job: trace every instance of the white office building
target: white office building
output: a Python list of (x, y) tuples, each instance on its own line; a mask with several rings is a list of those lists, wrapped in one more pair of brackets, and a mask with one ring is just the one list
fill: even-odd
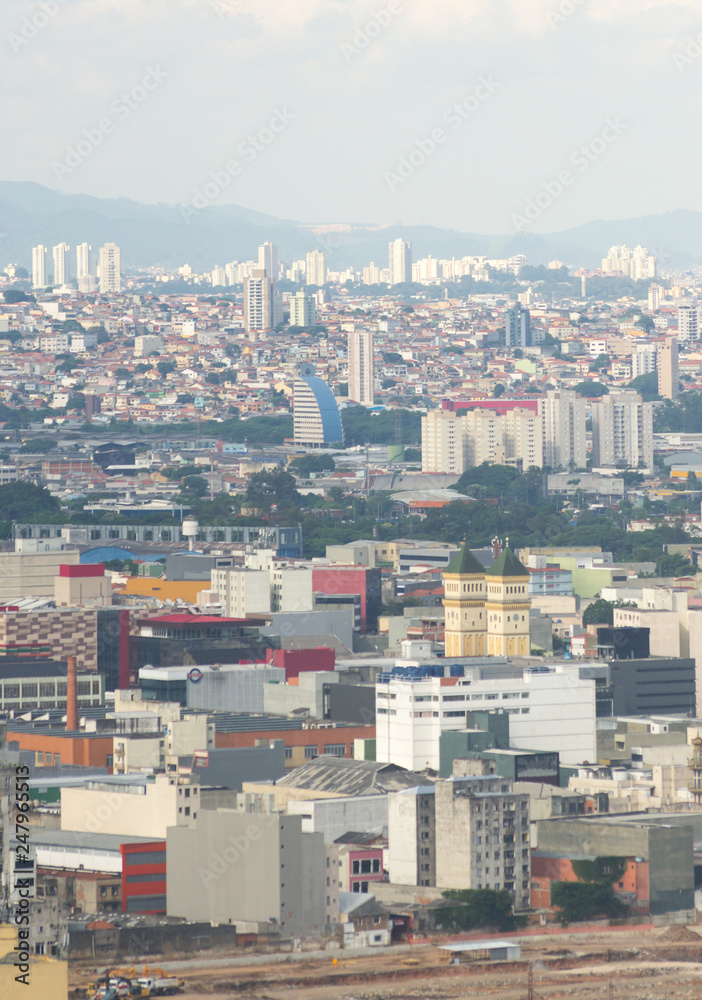
[(291, 296), (289, 301), (290, 311), (290, 316), (289, 320), (290, 326), (296, 326), (305, 328), (314, 326), (316, 322), (316, 305), (315, 300), (311, 295), (307, 295), (301, 290), (295, 296)]
[(416, 680), (385, 676), (376, 685), (376, 759), (420, 772), (428, 767), (438, 770), (440, 765), (440, 736), (443, 731), (467, 729), (466, 711), (502, 711), (510, 716), (510, 746), (529, 750), (559, 752), (562, 764), (571, 766), (596, 759), (595, 681), (581, 678), (577, 665), (557, 665), (552, 667), (525, 668), (511, 676), (494, 676), (494, 668), (466, 667), (466, 676), (459, 678), (428, 677)]
[(652, 373), (657, 370), (657, 345), (650, 343), (637, 344), (632, 355), (631, 373), (633, 378), (643, 375)]

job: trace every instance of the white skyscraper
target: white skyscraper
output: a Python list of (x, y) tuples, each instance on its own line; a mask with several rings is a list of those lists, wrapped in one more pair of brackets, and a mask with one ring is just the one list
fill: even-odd
[(43, 288), (47, 286), (48, 282), (47, 269), (48, 249), (43, 244), (32, 248), (32, 282), (34, 288)]
[(657, 347), (655, 343), (645, 343), (641, 344), (637, 344), (635, 350), (632, 355), (632, 378), (651, 373), (656, 371), (657, 367)]
[(321, 287), (326, 283), (326, 254), (321, 251), (311, 251), (306, 256), (306, 284)]
[(70, 259), (69, 257), (70, 249), (69, 245), (64, 242), (53, 247), (53, 281), (54, 285), (64, 285), (70, 281)]
[(412, 255), (411, 244), (399, 238), (389, 243), (389, 283), (392, 285), (412, 281)]
[(542, 418), (543, 442), (543, 457), (544, 465), (556, 471), (585, 467), (587, 458), (586, 429), (586, 402), (572, 390), (550, 390), (539, 402), (539, 411)]
[(368, 330), (353, 330), (348, 337), (348, 399), (365, 406), (372, 406), (374, 401), (374, 341), (372, 332)]
[(698, 310), (697, 306), (687, 304), (679, 306), (677, 315), (678, 323), (678, 341), (682, 343), (697, 340), (699, 335), (699, 323)]
[(120, 249), (115, 243), (107, 243), (100, 248), (99, 255), (99, 289), (101, 293), (111, 293), (121, 291), (121, 258)]
[(602, 259), (602, 271), (607, 274), (620, 273), (635, 280), (644, 280), (656, 277), (656, 258), (648, 253), (642, 246), (638, 246), (632, 250), (625, 245), (611, 247), (606, 258)]
[(664, 341), (659, 343), (657, 358), (658, 382), (658, 392), (660, 396), (670, 399), (677, 399), (679, 394), (679, 385), (678, 341), (676, 337), (666, 337)]
[(631, 392), (613, 392), (592, 403), (593, 439), (593, 463), (595, 467), (617, 467), (636, 468), (641, 465), (653, 469), (653, 403), (644, 403), (638, 394)]
[(95, 259), (92, 253), (92, 247), (87, 243), (82, 243), (76, 246), (76, 276), (79, 282), (81, 278), (94, 277), (96, 269), (95, 264)]
[(278, 277), (278, 250), (277, 246), (270, 242), (266, 242), (258, 247), (258, 269), (266, 271), (266, 276), (270, 277), (275, 282)]

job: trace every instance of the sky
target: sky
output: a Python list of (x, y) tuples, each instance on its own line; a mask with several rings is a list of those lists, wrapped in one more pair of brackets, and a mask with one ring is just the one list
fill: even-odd
[(475, 233), (555, 232), (593, 220), (635, 217), (683, 208), (701, 210), (699, 111), (702, 88), (702, 7), (697, 0), (196, 0), (4, 0), (0, 7), (2, 150), (0, 180), (34, 181), (61, 191), (181, 205), (232, 204), (300, 223), (432, 225)]

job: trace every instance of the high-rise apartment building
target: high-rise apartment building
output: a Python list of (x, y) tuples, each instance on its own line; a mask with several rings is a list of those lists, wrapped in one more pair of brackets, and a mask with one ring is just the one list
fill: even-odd
[(524, 348), (532, 346), (530, 315), (529, 310), (518, 304), (505, 313), (505, 347), (510, 348)]
[(508, 463), (516, 465), (520, 470), (524, 472), (533, 467), (542, 468), (544, 464), (543, 457), (543, 444), (542, 421), (541, 417), (530, 409), (522, 408), (516, 408), (506, 412), (502, 418), (505, 458)]
[(326, 264), (326, 254), (322, 251), (312, 251), (306, 254), (306, 285), (321, 287), (325, 284), (327, 279)]
[(381, 269), (372, 261), (368, 267), (363, 268), (362, 277), (363, 284), (368, 285), (373, 285), (381, 283)]
[(66, 285), (70, 280), (70, 246), (65, 243), (61, 243), (53, 247), (52, 255), (53, 257), (53, 281), (54, 285)]
[(120, 249), (115, 243), (107, 243), (100, 248), (99, 255), (99, 289), (101, 293), (112, 293), (121, 291), (121, 258)]
[(532, 410), (517, 406), (502, 413), (486, 408), (471, 409), (461, 415), (449, 410), (430, 410), (422, 419), (422, 472), (449, 472), (460, 476), (467, 469), (484, 463), (513, 465), (524, 471), (532, 467), (541, 468), (544, 464), (543, 449), (542, 418)]
[(295, 326), (304, 328), (314, 326), (316, 322), (316, 306), (315, 299), (311, 296), (306, 295), (301, 289), (295, 296), (291, 296), (289, 301), (290, 311), (290, 326)]
[(613, 392), (592, 403), (593, 441), (593, 463), (594, 467), (653, 468), (653, 403), (643, 401), (638, 394), (631, 392)]
[(658, 311), (660, 307), (662, 290), (660, 285), (654, 284), (650, 284), (648, 291), (648, 307), (649, 311), (654, 312)]
[(32, 283), (34, 288), (43, 288), (47, 286), (48, 282), (47, 268), (48, 250), (43, 244), (32, 248)]
[(632, 354), (632, 378), (651, 373), (656, 371), (657, 367), (657, 347), (655, 343), (644, 343), (642, 344), (637, 344)]
[(619, 273), (635, 280), (644, 280), (656, 277), (656, 258), (648, 253), (646, 249), (641, 246), (637, 246), (633, 250), (625, 245), (611, 247), (607, 256), (602, 261), (602, 271), (607, 274)]
[(389, 284), (394, 285), (412, 281), (412, 254), (411, 243), (404, 241), (399, 238), (389, 243)]
[(228, 285), (226, 269), (218, 265), (213, 268), (210, 276), (212, 287), (224, 286)]
[[(529, 794), (514, 793), (512, 781), (489, 773), (456, 776), (390, 795), (388, 804), (389, 882), (450, 889), (480, 889), (506, 890), (513, 895), (515, 911), (526, 909), (530, 903)], [(477, 772), (484, 761), (470, 761)]]
[(586, 425), (586, 402), (572, 390), (549, 390), (539, 402), (539, 410), (542, 420), (543, 446), (543, 464), (555, 471), (585, 467), (587, 458)]
[(354, 330), (348, 334), (348, 399), (365, 406), (372, 406), (374, 401), (374, 340), (372, 332), (367, 330)]
[(668, 337), (658, 346), (658, 392), (660, 396), (673, 400), (679, 397), (678, 342), (676, 337)]
[(699, 337), (699, 318), (697, 305), (680, 305), (677, 312), (678, 328), (677, 338), (679, 343), (684, 343), (697, 340)]
[(466, 471), (465, 456), (465, 428), (463, 418), (450, 410), (434, 409), (421, 418), (422, 472), (440, 472), (459, 475)]
[(95, 287), (96, 267), (95, 257), (92, 253), (92, 247), (86, 242), (76, 245), (76, 276), (80, 292), (88, 292), (93, 291)]
[(275, 283), (266, 273), (264, 269), (257, 268), (253, 270), (252, 274), (244, 278), (244, 325), (246, 332), (271, 330), (275, 324), (275, 300), (276, 296)]
[(278, 249), (276, 245), (269, 241), (258, 247), (258, 269), (265, 271), (266, 275), (275, 282), (278, 278), (279, 265), (278, 264)]

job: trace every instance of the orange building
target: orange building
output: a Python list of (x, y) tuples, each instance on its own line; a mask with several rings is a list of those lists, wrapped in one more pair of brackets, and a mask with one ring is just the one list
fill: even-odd
[(253, 747), (261, 741), (282, 740), (285, 746), (285, 768), (289, 769), (299, 766), (315, 756), (328, 753), (353, 759), (354, 739), (375, 739), (376, 731), (374, 725), (357, 725), (340, 723), (332, 724), (323, 724), (317, 728), (274, 729), (270, 730), (263, 728), (264, 720), (262, 719), (262, 728), (249, 731), (215, 732), (215, 745), (217, 749), (226, 748)]
[(20, 726), (14, 726), (11, 722), (8, 726), (7, 739), (9, 743), (17, 743), (20, 750), (35, 752), (36, 766), (69, 765), (97, 767), (111, 767), (111, 760), (113, 752), (113, 735), (105, 736), (56, 730), (50, 731), (40, 731)]
[[(533, 909), (555, 911), (557, 908), (551, 904), (551, 885), (555, 882), (579, 882), (573, 868), (571, 859), (564, 855), (560, 855), (534, 850), (531, 856), (531, 905)], [(626, 869), (621, 879), (613, 885), (614, 892), (633, 910), (641, 914), (647, 914), (649, 910), (649, 866), (648, 862), (631, 858), (627, 860)]]

